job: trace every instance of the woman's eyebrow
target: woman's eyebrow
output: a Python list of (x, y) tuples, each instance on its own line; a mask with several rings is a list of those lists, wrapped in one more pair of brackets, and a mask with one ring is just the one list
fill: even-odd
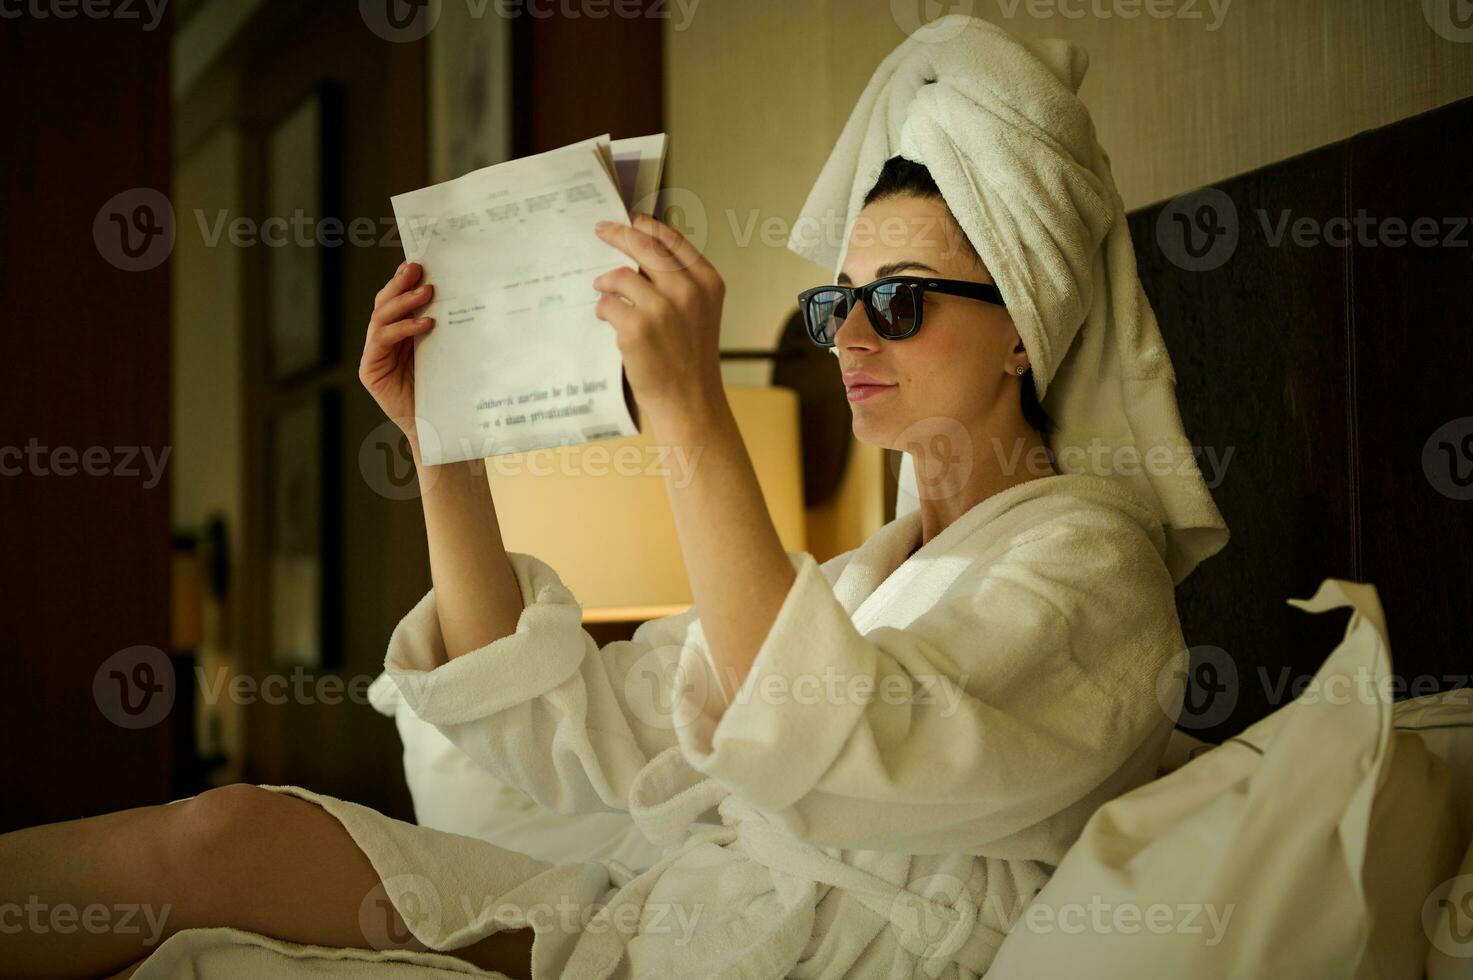
[[(918, 269), (937, 274), (939, 271), (921, 262), (906, 260), (887, 264), (877, 269), (874, 278), (878, 279), (895, 274), (904, 269)], [(841, 271), (836, 282), (845, 285), (852, 284), (852, 278), (846, 273)]]

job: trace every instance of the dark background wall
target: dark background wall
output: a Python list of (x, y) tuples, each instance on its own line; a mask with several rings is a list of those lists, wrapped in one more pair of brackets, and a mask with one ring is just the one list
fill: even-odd
[[(139, 22), (115, 19), (2, 19), (0, 25), (0, 228), (0, 334), (4, 348), (0, 400), (0, 447), (38, 449), (25, 462), (9, 453), (0, 482), (0, 745), (0, 830), (162, 800), (170, 792), (170, 730), (167, 725), (127, 728), (114, 723), (93, 698), (93, 682), (108, 658), (134, 645), (166, 650), (169, 639), (169, 485), (166, 478), (152, 486), (140, 458), (145, 447), (157, 460), (169, 445), (169, 266), (130, 272), (118, 228), (104, 221), (94, 241), (94, 221), (112, 196), (168, 186), (170, 162), (169, 21), (145, 31)], [(126, 672), (162, 666), (146, 658), (115, 664)], [(151, 203), (135, 194), (119, 212), (128, 216)], [(144, 258), (153, 238), (140, 232), (130, 236)], [(158, 214), (145, 209), (141, 227), (153, 227)], [(84, 462), (97, 475), (80, 475)]]
[(1342, 638), (1348, 613), (1304, 613), (1284, 600), (1311, 596), (1326, 576), (1374, 584), (1386, 614), (1398, 698), (1466, 686), (1473, 667), (1466, 620), (1473, 598), (1473, 384), (1473, 336), (1461, 297), (1473, 252), (1473, 188), (1456, 170), (1473, 152), (1473, 98), (1363, 133), (1133, 212), (1129, 216), (1141, 276), (1172, 356), (1184, 425), (1195, 443), (1229, 459), (1212, 493), (1232, 533), (1230, 543), (1183, 582), (1178, 596), (1184, 631), (1193, 653), (1191, 683), (1179, 727), (1218, 742), (1296, 697)]
[[(172, 165), (225, 129), (238, 133), (240, 218), (268, 219), (266, 140), (272, 126), (313, 89), (330, 84), (342, 105), (332, 194), (339, 217), (392, 220), (389, 197), (429, 183), (428, 39), (393, 42), (369, 28), (356, 0), (316, 4), (266, 0), (255, 7), (204, 73), (171, 98), (171, 41), (184, 21), (166, 21), (151, 31), (119, 19), (0, 18), (5, 135), (0, 141), (0, 212), (6, 380), (0, 387), (0, 446), (147, 447), (157, 455), (170, 448), (170, 260), (142, 272), (118, 269), (92, 235), (94, 219), (112, 194), (141, 187), (169, 194)], [(168, 473), (147, 489), (142, 478), (0, 478), (0, 735), (9, 748), (0, 764), (0, 830), (173, 799), (202, 789), (199, 773), (177, 765), (192, 747), (191, 666), (171, 652), (171, 510)], [(326, 395), (336, 402), (338, 419), (323, 461), (335, 478), (324, 521), (338, 574), (329, 583), (329, 665), (308, 675), (360, 684), (379, 672), (389, 633), (430, 584), (420, 503), (379, 494), (359, 470), (359, 450), (384, 420), (357, 380), (357, 360), (373, 297), (403, 258), (394, 240), (386, 246), (340, 248), (329, 303), (332, 356), (322, 366), (281, 382), (268, 371), (267, 248), (242, 249), (239, 303), (241, 405), (202, 404), (189, 411), (240, 413), (243, 486), (226, 617), (235, 673), (255, 682), (291, 671), (271, 659), (269, 626), (270, 426), (284, 407)], [(522, 16), (512, 26), (512, 152), (523, 156), (598, 134), (656, 133), (664, 128), (661, 18), (572, 19)], [(299, 784), (412, 819), (394, 725), (365, 705), (289, 697), (280, 705), (257, 698), (239, 708), (244, 737), (238, 777), (253, 782)], [(138, 700), (141, 668), (175, 680), (174, 699), (134, 729), (114, 721), (121, 709), (93, 696), (93, 684), (108, 658), (135, 645), (154, 650), (120, 666)], [(194, 1), (169, 10), (177, 18), (203, 17), (219, 4)], [(194, 234), (184, 213), (175, 231)]]

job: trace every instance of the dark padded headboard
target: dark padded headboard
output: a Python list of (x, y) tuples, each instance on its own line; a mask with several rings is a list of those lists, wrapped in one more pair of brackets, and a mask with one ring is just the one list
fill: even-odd
[[(1231, 532), (1231, 542), (1184, 581), (1177, 594), (1184, 632), (1193, 654), (1188, 696), (1178, 727), (1217, 742), (1293, 699), (1341, 639), (1349, 611), (1312, 614), (1287, 605), (1287, 597), (1308, 597), (1326, 576), (1369, 582), (1377, 588), (1386, 614), (1399, 699), (1466, 685), (1473, 666), (1468, 624), (1473, 598), (1473, 317), (1468, 299), (1473, 276), (1473, 185), (1466, 168), (1473, 155), (1473, 98), (1308, 152), (1129, 214), (1141, 276), (1173, 359), (1184, 426), (1193, 443), (1228, 459), (1212, 492)], [(1212, 483), (1212, 458), (1203, 452), (1198, 461)]]

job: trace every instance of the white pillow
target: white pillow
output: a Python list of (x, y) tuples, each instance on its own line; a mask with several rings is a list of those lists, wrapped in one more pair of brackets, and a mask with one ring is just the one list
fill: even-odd
[(1445, 761), (1449, 769), (1461, 836), (1466, 848), (1458, 874), (1439, 883), (1426, 897), (1421, 907), (1422, 925), (1432, 942), (1426, 960), (1427, 980), (1473, 980), (1473, 688), (1465, 687), (1397, 703), (1395, 715), (1396, 728), (1421, 738), (1429, 751)]
[(1326, 578), (1312, 599), (1288, 602), (1313, 613), (1348, 605), (1354, 609), (1344, 637), (1299, 697), (1220, 746), (1209, 749), (1168, 774), (1107, 803), (1097, 810), (1042, 890), (1015, 919), (989, 970), (989, 980), (1077, 976), (1099, 980), (1162, 976), (1212, 978), (1272, 976), (1421, 977), (1430, 944), (1420, 920), (1424, 896), (1454, 873), (1462, 854), (1446, 764), (1412, 732), (1394, 732), (1389, 648), (1380, 604), (1373, 586)]

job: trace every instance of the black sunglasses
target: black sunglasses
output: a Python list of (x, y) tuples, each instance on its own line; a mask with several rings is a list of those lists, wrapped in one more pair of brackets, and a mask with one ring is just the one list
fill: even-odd
[(863, 286), (824, 285), (807, 289), (798, 295), (798, 302), (809, 337), (816, 345), (826, 348), (834, 346), (834, 337), (854, 306), (856, 299), (863, 304), (870, 322), (879, 335), (888, 340), (900, 340), (914, 335), (921, 328), (924, 293), (930, 291), (976, 299), (1006, 307), (1000, 290), (995, 285), (969, 281), (908, 276), (891, 276), (875, 280)]

